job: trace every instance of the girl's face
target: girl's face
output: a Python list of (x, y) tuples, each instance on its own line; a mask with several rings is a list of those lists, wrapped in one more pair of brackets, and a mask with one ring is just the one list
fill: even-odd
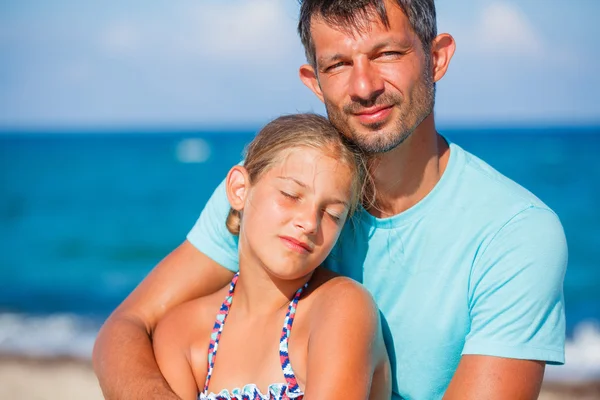
[(338, 238), (347, 216), (351, 197), (352, 170), (329, 153), (310, 148), (296, 148), (290, 150), (252, 185), (247, 186), (243, 207), (239, 246), (241, 263), (250, 263), (261, 266), (267, 270), (270, 275), (286, 280), (296, 279), (306, 276), (322, 263), (331, 250)]

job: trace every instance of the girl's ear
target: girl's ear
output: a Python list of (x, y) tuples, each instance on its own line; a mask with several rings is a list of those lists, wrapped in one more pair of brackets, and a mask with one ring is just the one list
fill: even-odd
[(249, 176), (247, 170), (242, 166), (236, 164), (229, 172), (226, 179), (226, 191), (229, 202), (232, 208), (238, 211), (242, 211), (244, 207), (249, 187)]

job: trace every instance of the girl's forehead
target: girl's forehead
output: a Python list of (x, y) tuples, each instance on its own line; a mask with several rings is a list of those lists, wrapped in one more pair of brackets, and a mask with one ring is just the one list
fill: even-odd
[(352, 174), (352, 171), (348, 164), (343, 161), (330, 150), (308, 147), (295, 147), (283, 151), (270, 161), (270, 165), (265, 169), (261, 175), (266, 178), (272, 179), (283, 178), (295, 178), (291, 180), (300, 181), (306, 186), (312, 186), (318, 182), (333, 181), (341, 177), (341, 174), (345, 173)]
[(336, 164), (341, 164), (338, 153), (329, 148), (315, 148), (306, 146), (308, 147), (296, 147), (284, 150), (275, 158), (271, 168), (277, 168), (282, 170), (286, 170), (298, 172), (303, 171), (313, 171), (317, 166)]

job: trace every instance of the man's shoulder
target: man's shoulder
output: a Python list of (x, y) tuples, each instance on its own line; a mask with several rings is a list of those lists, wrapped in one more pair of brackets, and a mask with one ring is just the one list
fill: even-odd
[(451, 149), (455, 156), (461, 160), (462, 168), (460, 176), (456, 183), (454, 195), (466, 212), (484, 217), (501, 219), (510, 218), (530, 208), (552, 211), (545, 203), (529, 190), (500, 172), (483, 160), (453, 143)]
[[(458, 150), (464, 158), (464, 167), (458, 191), (464, 191), (458, 197), (464, 211), (461, 215), (461, 223), (466, 233), (479, 238), (478, 252), (487, 248), (493, 242), (499, 252), (498, 257), (505, 256), (505, 251), (512, 249), (524, 259), (529, 256), (539, 259), (545, 259), (542, 254), (551, 255), (561, 262), (557, 263), (562, 270), (567, 251), (564, 230), (557, 214), (539, 198), (522, 186), (504, 175), (482, 160), (457, 146)], [(552, 260), (547, 260), (546, 265), (550, 265)]]

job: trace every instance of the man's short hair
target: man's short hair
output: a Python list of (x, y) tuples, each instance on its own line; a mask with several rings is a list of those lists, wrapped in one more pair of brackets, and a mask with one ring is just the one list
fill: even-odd
[[(338, 28), (352, 32), (364, 32), (369, 22), (378, 19), (388, 28), (389, 23), (384, 0), (300, 0), (301, 6), (298, 27), (298, 32), (305, 49), (306, 57), (309, 64), (316, 68), (316, 60), (315, 49), (311, 34), (311, 22), (314, 17), (322, 18), (328, 24)], [(436, 13), (434, 0), (394, 0), (407, 17), (413, 30), (419, 38), (425, 51), (429, 52), (432, 41), (437, 36), (436, 19)]]

